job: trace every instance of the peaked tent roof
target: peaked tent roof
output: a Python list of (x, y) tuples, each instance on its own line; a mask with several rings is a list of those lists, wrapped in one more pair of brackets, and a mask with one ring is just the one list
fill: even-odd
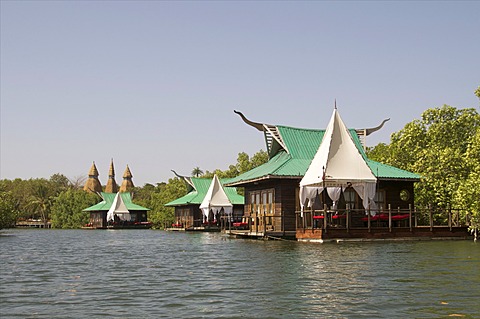
[(117, 215), (122, 215), (123, 218), (120, 219), (125, 220), (129, 220), (131, 219), (129, 210), (127, 208), (120, 193), (116, 193), (114, 200), (112, 204), (107, 213), (107, 221), (114, 220), (114, 216)]
[(335, 107), (331, 118), (319, 147), (310, 165), (300, 183), (300, 190), (299, 194), (302, 211), (307, 198), (309, 201), (309, 207), (316, 197), (320, 193), (326, 188), (335, 205), (339, 198), (341, 192), (341, 188), (352, 186), (362, 199), (364, 208), (370, 207), (376, 192), (376, 185), (377, 179), (366, 162), (365, 157), (360, 153), (343, 121)]
[(300, 186), (345, 186), (347, 182), (371, 182), (375, 183), (377, 179), (365, 159), (359, 151), (338, 112), (335, 108), (320, 145), (310, 165), (300, 183)]
[[(101, 192), (101, 196), (103, 200), (99, 203), (83, 210), (84, 211), (108, 211), (111, 207), (114, 202), (115, 198), (117, 194), (111, 193), (107, 193)], [(131, 193), (119, 193), (126, 208), (130, 211), (147, 211), (151, 209), (149, 209), (133, 203), (131, 197)]]
[(216, 174), (215, 174), (212, 180), (208, 190), (200, 206), (205, 216), (209, 217), (208, 216), (210, 209), (213, 209), (215, 213), (219, 211), (223, 208), (226, 214), (230, 214), (232, 211), (233, 205), (230, 201), (221, 184)]
[[(189, 177), (182, 176), (176, 175), (183, 179), (187, 186), (187, 194), (164, 205), (170, 207), (175, 206), (196, 205), (200, 205), (203, 201), (207, 194), (209, 188), (212, 182), (212, 179)], [(233, 205), (244, 205), (244, 197), (237, 193), (237, 189), (234, 187), (222, 187), (229, 200)], [(219, 179), (220, 184), (224, 185), (232, 179)]]

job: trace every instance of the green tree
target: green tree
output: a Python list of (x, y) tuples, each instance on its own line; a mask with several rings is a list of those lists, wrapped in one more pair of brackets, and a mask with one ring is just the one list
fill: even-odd
[(49, 181), (51, 182), (51, 188), (52, 186), (55, 190), (55, 191), (59, 193), (65, 190), (70, 187), (70, 182), (68, 178), (62, 174), (58, 173), (51, 176)]
[(15, 199), (12, 194), (13, 193), (0, 190), (0, 229), (14, 227), (17, 216), (17, 212), (15, 203)]
[(480, 128), (480, 116), (475, 109), (458, 109), (445, 105), (440, 108), (428, 109), (422, 115), (422, 119), (409, 123), (400, 131), (392, 134), (390, 146), (382, 144), (368, 151), (368, 156), (373, 159), (404, 169), (418, 173), (422, 176), (421, 182), (416, 184), (416, 195), (415, 200), (417, 204), (422, 205), (434, 204), (444, 208), (455, 204), (454, 197), (456, 191), (464, 180), (468, 177), (471, 170), (469, 166), (465, 155), (473, 137)]
[(199, 167), (195, 167), (192, 171), (191, 174), (192, 176), (197, 177), (198, 177), (204, 174), (204, 173)]
[(250, 158), (248, 154), (244, 152), (238, 153), (237, 162), (235, 165), (230, 165), (228, 169), (224, 171), (217, 169), (212, 172), (206, 171), (202, 177), (207, 178), (213, 178), (215, 173), (219, 178), (232, 178), (244, 173), (250, 170), (267, 162), (268, 160), (268, 155), (265, 151), (261, 150), (256, 153)]
[(186, 194), (186, 187), (183, 181), (178, 178), (172, 178), (166, 183), (160, 183), (155, 186), (148, 184), (141, 189), (135, 189), (134, 196), (135, 202), (150, 209), (148, 216), (149, 221), (153, 223), (154, 228), (164, 228), (169, 225), (174, 221), (174, 207), (165, 207), (164, 205), (169, 202)]
[(57, 228), (79, 228), (88, 223), (90, 214), (87, 212), (83, 212), (83, 209), (87, 208), (97, 203), (99, 199), (97, 195), (86, 192), (82, 190), (72, 189), (67, 189), (55, 197), (51, 209), (51, 215), (52, 227)]
[(460, 184), (455, 194), (455, 200), (461, 206), (468, 209), (470, 221), (470, 229), (474, 235), (476, 240), (478, 235), (478, 231), (480, 228), (480, 153), (480, 130), (478, 130), (476, 135), (472, 139), (465, 154), (465, 160), (469, 170), (469, 174), (465, 180)]
[(27, 208), (31, 209), (34, 217), (40, 218), (46, 228), (50, 215), (50, 209), (55, 195), (54, 191), (48, 181), (44, 179), (39, 179), (37, 180), (33, 180), (31, 185), (32, 189)]
[(11, 192), (17, 214), (17, 218), (30, 218), (32, 214), (30, 211), (31, 208), (28, 207), (29, 203), (29, 199), (31, 196), (31, 190), (32, 188), (28, 181), (26, 181), (18, 178), (13, 180), (0, 180), (0, 189)]
[[(392, 134), (390, 145), (380, 144), (368, 151), (369, 158), (407, 170), (415, 172), (422, 176), (421, 181), (415, 185), (415, 204), (422, 206), (432, 205), (442, 208), (467, 208), (472, 218), (472, 223), (478, 223), (478, 203), (480, 196), (480, 183), (478, 183), (480, 156), (480, 116), (476, 110), (472, 108), (459, 109), (445, 105), (442, 107), (425, 110), (420, 120), (415, 120), (409, 123), (400, 131)], [(478, 225), (472, 227), (477, 229)]]

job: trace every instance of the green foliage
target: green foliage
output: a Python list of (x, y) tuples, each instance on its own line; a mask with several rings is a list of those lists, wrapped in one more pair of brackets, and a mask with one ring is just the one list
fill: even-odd
[(148, 214), (149, 221), (153, 223), (154, 228), (164, 228), (169, 225), (174, 221), (174, 207), (164, 207), (165, 204), (186, 194), (186, 187), (182, 180), (178, 178), (172, 178), (166, 183), (159, 183), (156, 187), (150, 184), (145, 185), (144, 188), (136, 188), (134, 192), (134, 199), (137, 204), (152, 209)]
[(480, 158), (480, 130), (478, 130), (475, 136), (471, 140), (466, 151), (465, 158), (466, 165), (469, 172), (468, 176), (465, 179), (459, 186), (455, 193), (455, 201), (460, 205), (467, 208), (469, 212), (469, 217), (471, 220), (471, 231), (476, 233), (478, 229), (480, 229)]
[(57, 185), (45, 179), (37, 179), (31, 180), (30, 187), (30, 196), (28, 199), (28, 203), (26, 207), (33, 214), (34, 218), (39, 218), (46, 224), (50, 218), (50, 209), (55, 196), (57, 195), (58, 188), (56, 187)]
[(479, 219), (480, 184), (478, 180), (480, 172), (480, 116), (474, 108), (459, 109), (445, 105), (442, 107), (425, 110), (420, 120), (415, 120), (405, 125), (403, 129), (391, 135), (390, 145), (380, 144), (367, 151), (369, 158), (420, 174), (422, 177), (420, 182), (415, 185), (415, 204), (422, 206), (433, 205), (441, 208), (454, 207), (468, 208), (473, 221)]
[(250, 170), (267, 162), (268, 160), (268, 156), (267, 152), (261, 150), (256, 153), (250, 158), (249, 155), (244, 152), (239, 153), (237, 159), (237, 165), (230, 165), (228, 170), (222, 171), (219, 169), (217, 169), (212, 172), (206, 171), (207, 172), (201, 176), (207, 178), (212, 178), (216, 174), (220, 178), (232, 178), (244, 173)]
[(11, 192), (16, 211), (18, 212), (17, 218), (29, 218), (34, 214), (29, 211), (29, 199), (31, 195), (31, 191), (30, 182), (20, 179), (13, 180), (0, 180), (0, 187), (1, 191), (7, 191)]
[(8, 192), (0, 190), (0, 229), (14, 227), (17, 216), (17, 211), (15, 207), (15, 199), (11, 192)]
[(62, 192), (54, 199), (51, 209), (51, 217), (52, 227), (57, 228), (79, 228), (88, 223), (90, 214), (86, 212), (81, 211), (95, 204), (99, 201), (99, 196), (76, 189), (69, 189)]

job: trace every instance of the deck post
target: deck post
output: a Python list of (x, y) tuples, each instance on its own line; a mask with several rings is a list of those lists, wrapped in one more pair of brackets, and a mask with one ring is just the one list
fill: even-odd
[(389, 232), (392, 232), (392, 219), (391, 204), (388, 204), (388, 222)]
[(324, 215), (323, 223), (324, 227), (323, 227), (326, 234), (327, 230), (327, 206), (328, 205), (324, 204), (324, 208), (323, 217)]
[(448, 213), (448, 222), (449, 230), (452, 231), (452, 216), (450, 204), (447, 205)]
[(371, 222), (370, 209), (368, 209), (367, 212), (367, 223), (368, 231), (370, 234), (371, 230)]
[(429, 209), (429, 217), (430, 227), (430, 231), (433, 232), (433, 212), (431, 208), (431, 204), (428, 205)]
[(265, 237), (267, 229), (266, 226), (266, 213), (264, 210), (264, 213), (262, 217), (264, 218), (262, 218), (263, 226), (263, 231)]
[(349, 223), (350, 225), (349, 221), (350, 217), (349, 204), (347, 204), (346, 207), (346, 229), (348, 234), (349, 230)]
[[(306, 230), (306, 225), (307, 227), (306, 218), (307, 216), (305, 212), (304, 213), (302, 218), (302, 222), (304, 233)], [(310, 212), (311, 214), (313, 209), (311, 207)]]
[(312, 230), (313, 232), (313, 228), (315, 227), (315, 218), (312, 217), (315, 217), (315, 209), (313, 209), (313, 204), (312, 206), (312, 213), (310, 215), (310, 222), (312, 226)]
[(414, 212), (415, 216), (414, 214), (415, 219), (414, 221), (415, 223), (414, 224), (416, 229), (418, 226), (418, 221), (417, 212), (417, 208), (415, 205), (414, 210)]
[(409, 205), (409, 227), (411, 233), (412, 231), (412, 208), (410, 203)]

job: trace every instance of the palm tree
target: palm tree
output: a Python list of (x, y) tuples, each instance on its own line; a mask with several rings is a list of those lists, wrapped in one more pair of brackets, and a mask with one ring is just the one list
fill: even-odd
[(204, 173), (199, 167), (195, 167), (192, 171), (191, 174), (192, 176), (199, 177), (199, 176), (204, 174)]
[(34, 190), (29, 202), (28, 206), (32, 206), (34, 208), (35, 212), (39, 214), (45, 228), (48, 227), (47, 226), (51, 204), (51, 199), (49, 195), (49, 189), (44, 185), (38, 185)]

